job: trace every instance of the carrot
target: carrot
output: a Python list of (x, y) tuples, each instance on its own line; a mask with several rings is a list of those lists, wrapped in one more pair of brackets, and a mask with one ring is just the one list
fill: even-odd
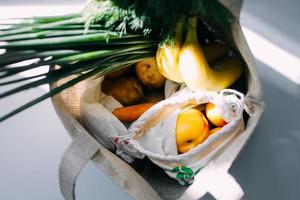
[(139, 104), (131, 106), (119, 108), (115, 109), (112, 113), (121, 121), (128, 122), (132, 122), (136, 120), (145, 112), (155, 104), (153, 103), (142, 103), (144, 104)]

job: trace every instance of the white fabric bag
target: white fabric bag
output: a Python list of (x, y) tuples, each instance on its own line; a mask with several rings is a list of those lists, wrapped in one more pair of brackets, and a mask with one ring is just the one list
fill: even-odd
[[(242, 94), (234, 90), (224, 90), (219, 93), (206, 91), (200, 92), (192, 92), (188, 90), (179, 91), (179, 92), (172, 97), (158, 103), (152, 107), (133, 123), (129, 129), (130, 135), (125, 139), (140, 153), (147, 156), (150, 160), (163, 169), (171, 177), (176, 179), (182, 184), (191, 183), (195, 174), (201, 170), (221, 148), (225, 145), (238, 133), (244, 130), (243, 117), (242, 119), (244, 98)], [(208, 137), (205, 141), (189, 151), (183, 154), (178, 154), (176, 142), (175, 130), (177, 118), (183, 108), (192, 107), (207, 103), (212, 102), (219, 108), (224, 119), (228, 123), (219, 131), (215, 134)]]

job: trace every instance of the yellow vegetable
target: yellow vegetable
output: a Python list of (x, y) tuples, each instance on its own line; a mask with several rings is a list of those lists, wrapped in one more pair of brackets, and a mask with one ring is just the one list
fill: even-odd
[(132, 76), (127, 76), (129, 77), (120, 77), (116, 79), (104, 79), (104, 80), (101, 85), (101, 90), (107, 95), (111, 95), (123, 105), (133, 105), (138, 103), (142, 100), (143, 96), (143, 92), (142, 85), (137, 78)]
[(165, 44), (161, 47), (158, 48), (156, 55), (158, 69), (162, 75), (163, 74), (167, 79), (177, 82), (183, 82), (182, 78), (180, 73), (178, 63), (179, 65), (179, 56), (182, 43), (182, 35), (183, 23), (183, 19), (181, 19), (177, 24), (175, 29), (174, 44)]
[(189, 20), (189, 29), (186, 38), (186, 40), (182, 46), (179, 58), (179, 67), (182, 78), (186, 85), (192, 90), (206, 90), (219, 91), (230, 86), (232, 84), (238, 79), (242, 72), (242, 64), (240, 60), (236, 58), (228, 58), (226, 61), (214, 68), (210, 68), (202, 49), (198, 42), (197, 35), (197, 18), (192, 16)]
[(165, 78), (158, 70), (157, 68), (156, 59), (157, 58), (153, 57), (136, 63), (135, 67), (136, 73), (140, 81), (146, 86), (151, 89), (158, 88), (164, 85), (166, 79)]

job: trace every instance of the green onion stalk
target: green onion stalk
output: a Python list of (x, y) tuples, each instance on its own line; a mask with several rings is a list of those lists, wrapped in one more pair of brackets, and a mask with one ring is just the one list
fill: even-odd
[[(108, 0), (104, 1), (90, 0), (81, 12), (62, 16), (34, 17), (21, 19), (21, 23), (9, 22), (1, 25), (10, 25), (10, 28), (0, 29), (0, 50), (4, 53), (0, 54), (0, 87), (11, 85), (18, 85), (0, 94), (0, 100), (28, 89), (47, 84), (51, 84), (72, 75), (77, 75), (73, 79), (61, 85), (51, 89), (43, 95), (0, 117), (1, 122), (18, 113), (86, 79), (93, 77), (98, 77), (134, 64), (138, 62), (154, 56), (158, 45), (168, 40), (172, 40), (173, 28), (179, 19), (196, 10), (202, 16), (214, 15), (215, 19), (226, 25), (230, 24), (232, 17), (226, 9), (216, 0), (193, 0), (189, 1), (173, 0)], [(50, 67), (47, 72), (36, 73), (22, 78), (21, 73), (44, 66)]]

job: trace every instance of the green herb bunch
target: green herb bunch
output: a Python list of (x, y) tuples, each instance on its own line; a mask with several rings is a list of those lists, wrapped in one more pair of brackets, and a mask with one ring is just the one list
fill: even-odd
[[(55, 88), (5, 115), (0, 118), (0, 122), (20, 112), (33, 105), (66, 89), (87, 78), (101, 76), (131, 65), (150, 57), (155, 56), (156, 49), (159, 44), (167, 40), (172, 40), (173, 28), (180, 17), (185, 17), (192, 15), (211, 17), (227, 26), (231, 24), (232, 16), (217, 0), (193, 0), (189, 1), (175, 0), (109, 0), (103, 1), (91, 0), (81, 12), (64, 16), (36, 17), (23, 19), (21, 23), (12, 23), (10, 28), (0, 30), (0, 48), (5, 52), (0, 55), (0, 87), (18, 83), (16, 87), (0, 93), (1, 99), (25, 90), (46, 84), (51, 84), (71, 75), (77, 75), (73, 79)], [(21, 77), (20, 74), (38, 68), (47, 68), (47, 72), (38, 72), (26, 77)]]

